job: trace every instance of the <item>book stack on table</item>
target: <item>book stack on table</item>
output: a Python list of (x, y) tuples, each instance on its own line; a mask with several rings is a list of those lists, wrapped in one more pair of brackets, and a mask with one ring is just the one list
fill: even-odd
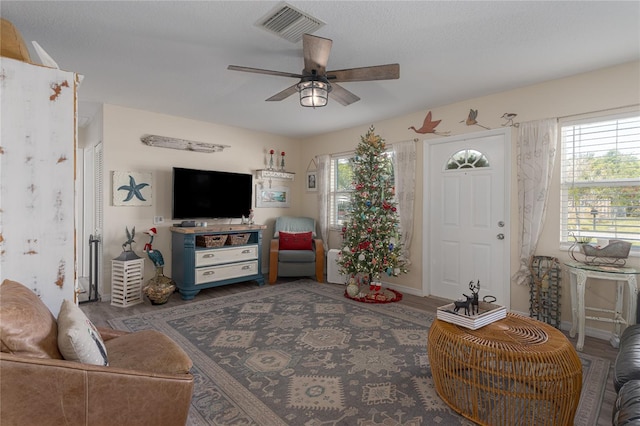
[(473, 330), (475, 330), (496, 321), (506, 318), (506, 308), (502, 306), (480, 301), (478, 305), (478, 313), (471, 315), (465, 315), (463, 307), (457, 313), (455, 310), (455, 303), (448, 304), (437, 308), (437, 319), (455, 324)]

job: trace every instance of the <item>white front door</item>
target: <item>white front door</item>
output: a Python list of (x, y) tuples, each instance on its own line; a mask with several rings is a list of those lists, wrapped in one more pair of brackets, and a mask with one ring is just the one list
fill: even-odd
[(471, 295), (468, 283), (480, 281), (480, 299), (488, 295), (495, 296), (498, 304), (510, 307), (509, 275), (510, 261), (508, 192), (510, 175), (510, 128), (477, 133), (426, 141), (424, 168), (425, 183), (424, 206), (425, 217), (424, 230), (425, 252), (423, 281), (424, 293), (452, 300), (462, 298), (464, 294)]

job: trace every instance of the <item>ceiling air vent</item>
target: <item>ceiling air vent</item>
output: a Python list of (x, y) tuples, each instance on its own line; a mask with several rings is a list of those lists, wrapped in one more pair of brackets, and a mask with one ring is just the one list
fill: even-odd
[(282, 3), (255, 24), (260, 27), (289, 41), (296, 43), (302, 39), (303, 33), (311, 34), (326, 24), (322, 21), (303, 12), (286, 3)]

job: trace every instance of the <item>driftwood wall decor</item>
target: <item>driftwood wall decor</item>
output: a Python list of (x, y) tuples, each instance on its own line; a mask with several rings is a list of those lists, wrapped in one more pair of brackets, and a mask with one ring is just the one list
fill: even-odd
[(141, 142), (149, 146), (160, 147), (182, 150), (211, 153), (216, 152), (220, 152), (231, 146), (225, 145), (212, 143), (191, 141), (187, 140), (169, 137), (153, 135), (146, 135), (141, 137)]

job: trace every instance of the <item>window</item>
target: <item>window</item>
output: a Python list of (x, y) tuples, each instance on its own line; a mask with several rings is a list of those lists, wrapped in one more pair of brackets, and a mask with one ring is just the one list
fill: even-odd
[(489, 163), (485, 155), (478, 151), (470, 149), (465, 149), (458, 152), (451, 156), (447, 163), (446, 168), (448, 170), (489, 167)]
[(561, 194), (561, 243), (573, 243), (575, 238), (599, 240), (621, 239), (633, 242), (632, 251), (640, 252), (640, 114), (636, 112), (611, 116), (561, 122), (562, 161)]
[[(354, 174), (351, 160), (355, 154), (351, 153), (332, 157), (331, 163), (330, 180), (330, 226), (334, 229), (341, 228), (350, 211), (351, 197), (354, 190)], [(393, 159), (393, 152), (389, 149), (385, 153)]]
[(337, 227), (342, 225), (349, 211), (349, 207), (352, 193), (354, 189), (353, 182), (353, 169), (350, 161), (351, 155), (332, 158), (331, 167), (331, 176), (330, 180), (331, 196), (330, 206), (331, 214), (331, 226)]

